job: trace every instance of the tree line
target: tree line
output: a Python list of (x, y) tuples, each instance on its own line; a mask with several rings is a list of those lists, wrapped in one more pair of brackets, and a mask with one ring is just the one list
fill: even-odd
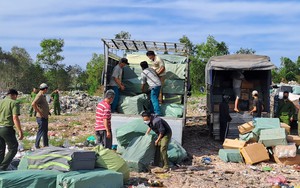
[[(41, 82), (46, 82), (51, 89), (69, 90), (76, 89), (88, 91), (90, 94), (94, 94), (101, 85), (102, 72), (104, 65), (104, 58), (103, 54), (99, 54), (93, 53), (90, 61), (86, 63), (85, 71), (78, 65), (66, 65), (62, 63), (64, 58), (61, 54), (63, 51), (64, 43), (64, 39), (43, 39), (40, 44), (41, 50), (36, 57), (36, 62), (32, 59), (27, 51), (23, 48), (15, 46), (11, 48), (11, 51), (5, 52), (0, 46), (0, 92), (10, 88), (14, 88), (25, 93), (30, 93), (33, 87), (37, 87)], [(204, 43), (197, 44), (193, 44), (188, 37), (185, 35), (179, 39), (179, 42), (184, 43), (189, 50), (190, 68), (190, 79), (193, 93), (198, 91), (200, 87), (205, 85), (205, 68), (206, 64), (211, 57), (230, 54), (227, 44), (223, 41), (217, 41), (213, 36), (209, 35)], [(275, 83), (291, 81), (300, 81), (300, 55), (295, 62), (286, 57), (282, 57), (280, 66), (276, 69), (272, 71), (273, 81)], [(235, 54), (254, 54), (257, 52), (254, 49), (241, 47)], [(130, 39), (132, 35), (128, 32), (122, 31), (114, 36), (115, 38), (122, 39)]]

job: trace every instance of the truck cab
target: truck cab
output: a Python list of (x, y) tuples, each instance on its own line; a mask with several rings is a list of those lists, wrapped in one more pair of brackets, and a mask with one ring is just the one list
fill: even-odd
[(173, 133), (172, 136), (177, 142), (182, 143), (182, 131), (185, 124), (186, 112), (189, 68), (188, 51), (184, 44), (179, 43), (144, 41), (117, 39), (102, 39), (104, 46), (105, 64), (103, 74), (104, 93), (109, 88), (109, 84), (114, 67), (118, 64), (119, 60), (124, 57), (128, 59), (129, 65), (124, 67), (122, 81), (125, 87), (125, 91), (120, 91), (119, 104), (118, 103), (117, 113), (113, 113), (111, 121), (113, 136), (113, 144), (117, 144), (116, 139), (116, 129), (136, 119), (141, 119), (141, 113), (145, 110), (149, 110), (150, 98), (146, 93), (142, 93), (141, 88), (141, 74), (142, 70), (139, 63), (146, 60), (151, 68), (152, 64), (146, 54), (147, 51), (153, 51), (164, 61), (166, 72), (165, 82), (163, 86), (163, 102), (160, 106), (163, 114), (163, 118), (167, 121), (171, 128)]
[[(230, 115), (232, 119), (229, 123), (228, 138), (234, 138), (238, 137), (238, 131), (237, 126), (252, 120), (253, 119), (249, 112), (252, 108), (253, 99), (251, 94), (253, 90), (258, 91), (260, 100), (262, 100), (264, 108), (262, 116), (266, 117), (270, 117), (270, 97), (271, 75), (271, 70), (276, 67), (270, 62), (270, 58), (267, 56), (247, 54), (233, 54), (235, 55), (216, 56), (211, 58), (206, 65), (205, 72), (206, 76), (207, 104), (207, 124), (211, 134), (216, 140), (220, 140), (220, 129), (219, 114), (223, 112), (219, 112), (219, 105), (222, 101), (222, 96), (226, 95), (231, 97), (228, 103)], [(232, 75), (237, 71), (242, 72), (244, 77), (241, 86), (241, 93), (239, 101), (239, 108), (240, 112), (238, 113), (234, 111), (234, 107), (235, 97), (233, 89), (233, 80)]]

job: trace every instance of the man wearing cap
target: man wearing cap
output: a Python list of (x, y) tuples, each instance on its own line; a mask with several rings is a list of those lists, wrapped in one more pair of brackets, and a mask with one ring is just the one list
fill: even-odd
[(118, 64), (114, 67), (112, 75), (110, 79), (109, 85), (110, 87), (115, 93), (114, 99), (112, 104), (111, 105), (111, 111), (112, 113), (116, 112), (118, 103), (119, 101), (119, 89), (123, 91), (124, 89), (125, 91), (125, 86), (123, 85), (122, 80), (123, 68), (127, 65), (129, 65), (128, 60), (125, 58), (121, 58)]
[(142, 113), (142, 117), (143, 119), (145, 124), (149, 127), (147, 131), (146, 130), (146, 135), (148, 135), (152, 129), (158, 136), (158, 137), (155, 142), (156, 149), (154, 161), (154, 165), (157, 166), (159, 165), (160, 159), (163, 164), (163, 169), (166, 171), (170, 170), (169, 169), (169, 161), (167, 151), (172, 135), (172, 131), (168, 123), (163, 119), (157, 116), (152, 115), (148, 112), (144, 112)]
[[(19, 102), (16, 101), (18, 94), (17, 90), (11, 89), (7, 92), (7, 96), (4, 99), (0, 101), (0, 171), (5, 171), (15, 156), (18, 150), (18, 142), (16, 138), (15, 131), (13, 127), (15, 125), (18, 132), (18, 139), (21, 140), (23, 139), (23, 133), (21, 128), (20, 121), (18, 116), (20, 115), (20, 109)], [(6, 144), (9, 152), (5, 155)]]
[(95, 132), (97, 139), (97, 143), (102, 145), (106, 148), (111, 149), (112, 147), (112, 140), (111, 121), (111, 108), (110, 104), (113, 102), (115, 94), (113, 90), (111, 89), (106, 91), (104, 100), (98, 103), (96, 111), (96, 117)]
[(254, 115), (253, 116), (253, 118), (261, 117), (261, 114), (263, 110), (263, 105), (262, 101), (258, 98), (258, 91), (254, 90), (252, 92), (252, 97), (254, 98), (253, 101), (253, 108), (250, 112), (250, 114)]
[(163, 88), (162, 88), (164, 84), (166, 72), (165, 67), (164, 61), (158, 56), (153, 52), (155, 51), (147, 51), (146, 55), (152, 62), (152, 67), (156, 72), (160, 79), (161, 83), (161, 88), (159, 94), (159, 103), (161, 104), (163, 101)]
[(42, 137), (43, 139), (43, 146), (45, 147), (49, 146), (48, 139), (48, 117), (50, 113), (49, 108), (48, 102), (47, 102), (45, 94), (47, 93), (48, 89), (48, 88), (47, 84), (43, 83), (39, 86), (40, 90), (32, 103), (33, 108), (34, 108), (37, 113), (36, 118), (38, 125), (38, 130), (35, 143), (35, 146), (37, 149), (40, 148), (40, 141)]
[(293, 103), (289, 99), (289, 93), (288, 91), (284, 91), (283, 95), (283, 99), (280, 99), (278, 102), (278, 107), (276, 113), (276, 117), (277, 117), (281, 120), (279, 121), (287, 124), (290, 125), (290, 124), (294, 119), (295, 111), (295, 107)]

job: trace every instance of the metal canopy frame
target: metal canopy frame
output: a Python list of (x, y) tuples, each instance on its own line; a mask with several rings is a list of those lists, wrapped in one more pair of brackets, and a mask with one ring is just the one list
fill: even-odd
[(182, 53), (187, 54), (188, 52), (187, 48), (186, 48), (185, 44), (181, 43), (164, 42), (144, 41), (137, 40), (117, 39), (102, 39), (102, 42), (103, 40), (105, 46), (109, 49), (123, 50), (142, 51), (156, 51), (165, 52)]

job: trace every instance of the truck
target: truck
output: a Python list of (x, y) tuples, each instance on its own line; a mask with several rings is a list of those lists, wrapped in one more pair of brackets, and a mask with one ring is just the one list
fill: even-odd
[(122, 82), (125, 86), (125, 90), (121, 91), (119, 101), (117, 113), (112, 113), (112, 117), (111, 121), (113, 136), (113, 144), (116, 145), (116, 129), (125, 125), (137, 119), (141, 119), (141, 113), (145, 110), (149, 110), (149, 106), (150, 102), (147, 93), (142, 93), (141, 88), (141, 74), (142, 70), (139, 63), (146, 60), (151, 68), (151, 63), (146, 55), (146, 51), (153, 51), (164, 61), (166, 70), (166, 77), (163, 89), (163, 98), (164, 102), (161, 106), (163, 117), (168, 123), (172, 129), (172, 138), (181, 144), (182, 144), (182, 136), (183, 126), (185, 125), (186, 117), (187, 98), (188, 90), (189, 61), (188, 54), (188, 50), (184, 44), (180, 43), (164, 42), (146, 41), (122, 39), (102, 39), (104, 46), (104, 51), (105, 65), (103, 71), (102, 77), (104, 88), (104, 92), (108, 90), (113, 69), (118, 63), (120, 59), (124, 57), (128, 59), (129, 65), (124, 67), (123, 70)]
[[(252, 108), (253, 99), (251, 94), (253, 90), (257, 90), (259, 94), (259, 98), (262, 100), (264, 108), (262, 115), (264, 117), (270, 117), (270, 92), (272, 81), (271, 70), (275, 68), (275, 66), (270, 60), (269, 56), (249, 54), (236, 54), (232, 55), (217, 56), (210, 58), (205, 68), (205, 79), (207, 95), (207, 123), (210, 135), (214, 137), (214, 139), (219, 140), (220, 138), (220, 129), (219, 114), (223, 112), (219, 112), (219, 105), (222, 101), (223, 95), (231, 96), (228, 103), (229, 107), (229, 113), (232, 119), (228, 125), (228, 133), (227, 138), (237, 138), (239, 133), (237, 126), (250, 121), (253, 119), (249, 112)], [(241, 86), (241, 94), (239, 102), (240, 108), (240, 112), (238, 113), (234, 111), (234, 105), (235, 97), (233, 89), (233, 81), (232, 76), (237, 71), (241, 72), (244, 76)]]

